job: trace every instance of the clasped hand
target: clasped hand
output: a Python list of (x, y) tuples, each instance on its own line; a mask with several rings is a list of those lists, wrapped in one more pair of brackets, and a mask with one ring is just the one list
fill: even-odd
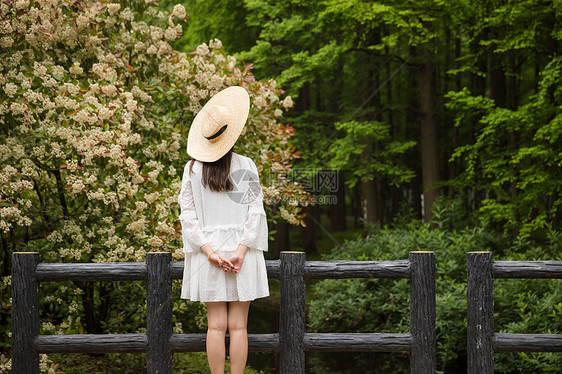
[(237, 256), (236, 255), (232, 256), (229, 260), (216, 253), (213, 253), (210, 259), (213, 265), (220, 268), (226, 272), (237, 274), (240, 270), (240, 266), (237, 266), (230, 260)]
[[(235, 253), (227, 259), (215, 252), (211, 252), (209, 256), (209, 261), (215, 266), (229, 273), (238, 274), (242, 266), (246, 251), (248, 250), (248, 247), (240, 243)], [(206, 251), (212, 251), (211, 247), (207, 244), (201, 248), (203, 249), (206, 247)]]

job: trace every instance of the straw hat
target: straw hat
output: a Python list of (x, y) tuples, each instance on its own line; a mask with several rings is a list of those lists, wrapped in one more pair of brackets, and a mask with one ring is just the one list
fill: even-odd
[(237, 86), (231, 86), (219, 92), (210, 99), (194, 118), (189, 131), (187, 143), (187, 153), (194, 159), (205, 162), (212, 162), (218, 160), (232, 148), (240, 135), (245, 124), (249, 113), (250, 101), (249, 94), (243, 87)]

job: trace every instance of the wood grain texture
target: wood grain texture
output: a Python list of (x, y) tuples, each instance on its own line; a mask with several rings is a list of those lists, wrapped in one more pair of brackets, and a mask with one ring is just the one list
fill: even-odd
[(39, 373), (39, 358), (38, 353), (35, 348), (34, 339), (40, 334), (39, 313), (39, 285), (34, 274), (39, 261), (39, 253), (35, 252), (13, 252), (12, 257), (12, 348), (12, 369), (13, 373), (32, 374)]
[(172, 311), (173, 307), (172, 290), (170, 267), (172, 257), (170, 252), (160, 252), (156, 253), (147, 253), (146, 261), (147, 267), (147, 336), (148, 340), (147, 353), (147, 373), (172, 374), (173, 370), (173, 355), (171, 350), (170, 341), (173, 331), (173, 324)]
[(410, 275), (410, 265), (408, 260), (399, 260), (397, 261), (308, 261), (305, 265), (305, 277), (310, 278), (324, 279), (359, 278), (408, 278)]
[(435, 254), (431, 252), (410, 252), (409, 259), (411, 269), (410, 290), (410, 333), (412, 337), (411, 362), (411, 373), (422, 374), (434, 374), (436, 370), (436, 335), (435, 331), (436, 323), (436, 292), (435, 279), (436, 275), (435, 262)]
[(388, 333), (306, 333), (304, 337), (304, 347), (305, 351), (351, 352), (351, 351), (380, 352), (410, 351), (413, 341), (412, 336), (408, 333), (404, 334), (394, 333), (396, 334)]
[(492, 338), (494, 334), (494, 319), (493, 315), (494, 309), (492, 272), (492, 252), (469, 252), (467, 255), (467, 370), (468, 374), (493, 374), (494, 370), (494, 362), (492, 342)]
[(494, 351), (499, 352), (503, 351), (522, 352), (562, 352), (562, 334), (527, 334), (505, 333), (495, 333), (492, 340)]
[(125, 280), (129, 281), (142, 280), (146, 280), (147, 269), (145, 262), (114, 262), (112, 263), (42, 263), (37, 266), (36, 274), (37, 280), (41, 282), (48, 281), (65, 281), (69, 280), (84, 281), (110, 281)]
[[(206, 334), (173, 334), (170, 340), (171, 347), (173, 352), (204, 352), (206, 349)], [(248, 348), (250, 352), (275, 352), (279, 350), (279, 334), (248, 334)], [(225, 345), (229, 346), (229, 338), (227, 333)]]
[(494, 261), (492, 269), (493, 278), (539, 278), (562, 279), (562, 261)]
[(267, 273), (269, 278), (278, 279), (280, 279), (280, 260), (266, 260), (266, 265)]
[(127, 333), (129, 334), (86, 334), (64, 335), (40, 335), (36, 337), (35, 344), (37, 351), (41, 353), (56, 353), (54, 352), (67, 353), (81, 352), (90, 353), (114, 353), (137, 352), (146, 352), (148, 340), (146, 334)]
[(305, 359), (303, 347), (303, 342), (305, 331), (305, 283), (304, 276), (305, 256), (305, 252), (281, 252), (280, 257), (280, 320), (279, 335), (280, 343), (279, 368), (281, 374), (304, 374), (305, 370)]

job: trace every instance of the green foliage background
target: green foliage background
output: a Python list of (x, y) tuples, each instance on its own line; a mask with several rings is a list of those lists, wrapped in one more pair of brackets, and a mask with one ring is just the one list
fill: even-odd
[[(437, 266), (437, 367), (440, 372), (451, 372), (453, 364), (466, 353), (466, 253), (472, 251), (491, 250), (495, 257), (504, 260), (562, 260), (562, 234), (550, 231), (548, 241), (542, 244), (521, 241), (511, 242), (507, 237), (492, 235), (485, 226), (466, 227), (460, 230), (452, 230), (443, 213), (446, 208), (442, 207), (441, 218), (434, 221), (435, 227), (415, 222), (382, 228), (371, 225), (367, 237), (345, 242), (322, 259), (329, 260), (397, 260), (407, 258), (409, 251), (435, 251)], [(406, 333), (409, 329), (409, 285), (407, 280), (350, 279), (346, 280), (323, 280), (314, 285), (314, 298), (310, 303), (309, 330), (316, 332), (367, 332)], [(494, 281), (495, 321), (495, 331), (517, 333), (556, 333), (562, 330), (562, 290), (559, 280), (501, 280)], [(562, 355), (555, 353), (527, 354), (502, 354), (495, 354), (495, 370), (500, 373), (557, 373), (562, 366)], [(357, 353), (354, 359), (357, 366), (353, 369), (326, 356), (315, 362), (318, 366), (317, 373), (352, 373), (374, 367), (394, 373), (409, 372), (408, 355), (365, 355)]]

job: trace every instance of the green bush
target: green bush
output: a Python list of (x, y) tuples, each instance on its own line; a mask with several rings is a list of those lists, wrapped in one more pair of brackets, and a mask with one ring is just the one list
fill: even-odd
[[(475, 227), (458, 230), (445, 230), (436, 225), (429, 225), (414, 222), (393, 228), (370, 226), (368, 237), (345, 242), (323, 260), (392, 260), (405, 259), (410, 251), (435, 251), (437, 266), (436, 296), (437, 300), (437, 369), (446, 372), (466, 365), (466, 252), (492, 250), (495, 260), (537, 260), (541, 259), (560, 260), (561, 235), (553, 232), (543, 244), (521, 241), (510, 244), (504, 237), (489, 233), (485, 227)], [(314, 331), (332, 332), (407, 332), (409, 328), (409, 289), (407, 280), (369, 279), (323, 280), (314, 285), (314, 299), (310, 301), (309, 328)], [(495, 303), (495, 329), (499, 332), (559, 333), (562, 329), (562, 291), (558, 280), (499, 280), (494, 283)], [(560, 355), (544, 353), (530, 355), (522, 354), (518, 355), (500, 354), (495, 355), (497, 373), (515, 373), (557, 372), (554, 368), (562, 367)], [(408, 371), (409, 363), (405, 355), (391, 355), (384, 363), (395, 373)], [(357, 353), (355, 362), (365, 362), (365, 355)], [(324, 360), (326, 366), (335, 366), (327, 356)]]

